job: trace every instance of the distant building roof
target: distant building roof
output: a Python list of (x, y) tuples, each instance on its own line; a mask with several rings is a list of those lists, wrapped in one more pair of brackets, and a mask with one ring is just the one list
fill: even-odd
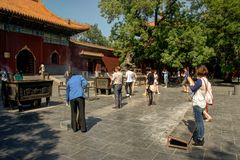
[(95, 52), (92, 52), (83, 50), (78, 54), (81, 56), (87, 56), (100, 57), (104, 57), (104, 54)]
[(113, 48), (109, 48), (107, 47), (94, 44), (85, 42), (81, 42), (73, 40), (71, 40), (69, 41), (76, 45), (80, 45), (94, 48), (106, 50), (113, 51), (115, 50)]
[[(156, 26), (155, 21), (151, 21), (153, 22), (147, 22), (147, 25), (152, 27)], [(164, 17), (162, 16), (160, 16), (157, 21), (159, 22), (160, 21), (164, 20)]]
[(42, 22), (44, 22), (59, 26), (73, 30), (77, 30), (81, 31), (88, 30), (90, 26), (86, 24), (82, 24), (69, 20), (67, 20), (57, 16), (47, 9), (41, 1), (42, 0), (0, 0), (0, 12), (3, 12), (10, 13), (14, 15), (20, 16), (37, 21)]
[(155, 26), (155, 22), (148, 22), (148, 26), (152, 26), (151, 27)]

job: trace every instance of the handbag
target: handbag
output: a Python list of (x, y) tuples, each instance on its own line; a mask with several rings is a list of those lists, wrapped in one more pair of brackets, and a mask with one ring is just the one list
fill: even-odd
[(155, 85), (148, 85), (147, 89), (146, 89), (148, 93), (152, 92), (156, 92), (156, 88)]
[(150, 90), (155, 93), (156, 91), (156, 86), (154, 85), (150, 85)]
[(207, 82), (203, 79), (205, 86), (206, 90), (205, 99), (207, 104), (212, 105), (213, 103), (213, 97), (211, 84), (208, 80)]

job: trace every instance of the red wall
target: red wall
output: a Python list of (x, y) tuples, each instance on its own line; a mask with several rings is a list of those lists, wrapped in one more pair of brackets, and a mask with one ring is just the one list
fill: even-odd
[(6, 35), (4, 31), (0, 30), (0, 67), (6, 66), (5, 65), (6, 61), (5, 61), (4, 57), (3, 53), (4, 54), (6, 44), (5, 41), (6, 43), (5, 37), (6, 39)]
[(116, 57), (110, 57), (104, 56), (102, 59), (106, 67), (108, 72), (113, 72), (115, 67), (119, 65), (119, 59)]
[[(4, 62), (9, 64), (8, 68), (10, 72), (15, 72), (16, 68), (16, 61), (15, 56), (17, 55), (20, 50), (26, 46), (30, 49), (32, 53), (35, 58), (34, 67), (35, 65), (35, 71), (36, 73), (36, 68), (39, 64), (42, 58), (40, 56), (42, 52), (42, 45), (43, 41), (41, 37), (34, 36), (25, 34), (10, 32), (5, 32), (5, 44), (3, 44), (3, 46), (1, 42), (1, 49), (3, 48), (3, 51), (1, 51), (1, 54), (3, 54), (3, 52), (10, 52), (11, 55), (9, 59), (4, 59)], [(38, 58), (39, 57), (41, 58)]]
[[(114, 53), (108, 53), (112, 51), (101, 49), (84, 46), (79, 45), (75, 45), (70, 43), (71, 58), (71, 62), (72, 62), (74, 67), (78, 68), (79, 70), (86, 71), (88, 70), (88, 62), (87, 60), (88, 58), (95, 59), (96, 65), (95, 69), (96, 71), (100, 71), (103, 66), (106, 67), (106, 68), (108, 72), (112, 72), (113, 71), (115, 67), (119, 65), (119, 61), (117, 56), (116, 58), (113, 54)], [(104, 54), (104, 57), (101, 58), (101, 57), (85, 57), (79, 55), (82, 50), (87, 51), (93, 52), (100, 53)]]
[[(51, 65), (51, 55), (55, 50), (59, 55), (59, 64), (65, 64), (69, 61), (68, 60), (67, 58), (70, 53), (69, 48), (68, 46), (65, 46), (53, 44), (47, 44), (43, 42), (43, 38), (39, 36), (30, 35), (26, 34), (10, 32), (7, 32), (0, 30), (0, 62), (1, 66), (6, 66), (10, 72), (14, 73), (16, 70), (16, 60), (15, 58), (19, 51), (25, 47), (29, 48), (35, 58), (34, 65), (34, 69), (35, 73), (38, 73), (38, 69), (41, 63)], [(5, 59), (4, 56), (4, 52), (10, 52), (11, 55), (9, 59)], [(8, 68), (7, 66), (8, 63)]]
[(42, 63), (46, 64), (51, 65), (51, 57), (52, 53), (56, 51), (57, 54), (58, 52), (59, 58), (59, 64), (67, 64), (69, 62), (68, 57), (69, 53), (70, 55), (69, 48), (68, 46), (57, 45), (55, 44), (45, 44), (44, 42), (43, 47), (43, 52), (42, 57), (43, 55), (43, 59)]
[(82, 71), (87, 71), (88, 69), (88, 64), (86, 59), (81, 58), (79, 54), (82, 50), (83, 49), (78, 46), (70, 46), (71, 57), (70, 58), (71, 62), (73, 66), (74, 67)]
[[(71, 61), (76, 68), (83, 71), (88, 71), (88, 58), (94, 59), (96, 63), (95, 70), (99, 71), (104, 64), (108, 72), (112, 72), (115, 66), (119, 65), (118, 58), (113, 55), (111, 52), (112, 51), (92, 47), (75, 45), (70, 43), (70, 46), (65, 46), (53, 44), (48, 44), (43, 42), (43, 38), (39, 36), (35, 36), (26, 34), (10, 32), (0, 30), (0, 66), (7, 66), (8, 70), (13, 73), (16, 71), (16, 60), (15, 58), (21, 49), (23, 49), (26, 45), (32, 53), (35, 58), (34, 65), (34, 74), (38, 73), (38, 69), (41, 63), (51, 65), (51, 54), (56, 51), (59, 55), (59, 65), (67, 64)], [(79, 54), (82, 50), (95, 52), (104, 54), (104, 58), (84, 57), (80, 56)], [(9, 59), (5, 59), (3, 56), (4, 52), (10, 52), (11, 55)]]

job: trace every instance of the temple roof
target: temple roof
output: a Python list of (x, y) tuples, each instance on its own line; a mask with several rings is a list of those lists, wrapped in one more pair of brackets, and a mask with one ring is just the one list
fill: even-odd
[(115, 50), (113, 48), (109, 48), (104, 46), (101, 46), (96, 44), (84, 42), (80, 42), (75, 40), (70, 40), (70, 42), (76, 45), (78, 45), (94, 48), (106, 50), (113, 51)]
[(0, 12), (5, 11), (3, 12), (12, 13), (10, 14), (21, 16), (21, 17), (31, 19), (36, 21), (48, 23), (73, 30), (84, 31), (84, 30), (88, 30), (90, 26), (86, 24), (82, 24), (68, 20), (62, 18), (57, 16), (47, 9), (41, 1), (42, 0), (0, 0)]

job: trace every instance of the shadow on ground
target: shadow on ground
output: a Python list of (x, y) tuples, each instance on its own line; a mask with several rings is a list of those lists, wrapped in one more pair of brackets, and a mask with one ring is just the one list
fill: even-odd
[(95, 125), (101, 121), (103, 121), (99, 118), (91, 117), (89, 117), (86, 119), (87, 129), (89, 130)]
[(52, 130), (50, 126), (42, 122), (41, 123), (42, 119), (39, 113), (16, 113), (0, 112), (1, 116), (0, 117), (0, 123), (1, 121), (0, 128), (0, 159), (5, 159), (9, 160), (14, 159), (45, 159), (43, 158), (52, 159), (56, 159), (60, 156), (57, 153), (51, 152), (56, 146), (60, 138), (57, 135), (58, 131)]
[(182, 121), (187, 127), (189, 131), (189, 132), (193, 133), (195, 131), (196, 127), (195, 121), (191, 120), (185, 120), (183, 119)]

